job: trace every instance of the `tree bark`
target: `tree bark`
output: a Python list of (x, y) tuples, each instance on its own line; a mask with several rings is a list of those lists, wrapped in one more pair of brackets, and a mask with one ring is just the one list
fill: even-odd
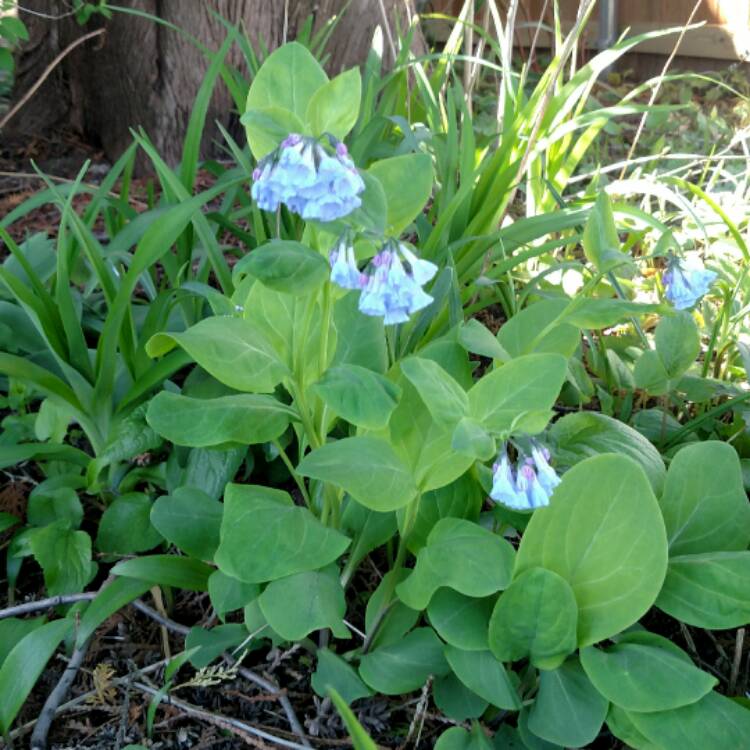
[[(59, 51), (76, 38), (97, 25), (106, 27), (106, 34), (91, 43), (83, 44), (68, 56), (8, 126), (16, 134), (37, 135), (68, 125), (89, 141), (100, 146), (110, 160), (115, 159), (131, 141), (130, 128), (143, 127), (163, 157), (172, 165), (179, 160), (183, 139), (195, 97), (209, 62), (196, 46), (174, 29), (141, 17), (115, 12), (110, 21), (95, 15), (84, 30), (70, 16), (53, 20), (25, 13), (23, 17), (32, 37), (20, 56), (15, 97), (20, 98)], [(311, 13), (317, 29), (346, 5), (345, 0), (232, 0), (121, 0), (121, 5), (159, 17), (183, 30), (213, 51), (219, 49), (227, 31), (215, 14), (244, 29), (256, 51), (264, 46), (270, 50), (293, 38)], [(333, 74), (364, 61), (376, 26), (384, 26), (380, 0), (350, 0), (334, 31), (327, 50), (329, 72)], [(235, 107), (225, 86), (219, 81), (212, 100), (202, 146), (204, 154), (209, 154), (217, 137), (216, 120), (238, 132)], [(389, 25), (384, 31), (386, 53), (397, 27), (405, 28), (404, 0), (384, 0)], [(53, 16), (66, 6), (52, 0), (25, 0), (23, 7)], [(233, 65), (243, 67), (242, 53), (235, 46), (228, 59)]]

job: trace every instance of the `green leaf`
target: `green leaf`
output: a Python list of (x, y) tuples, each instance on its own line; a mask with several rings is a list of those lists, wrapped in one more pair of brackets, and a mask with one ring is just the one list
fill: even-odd
[(361, 74), (357, 68), (352, 68), (324, 84), (314, 93), (309, 102), (305, 119), (309, 123), (313, 136), (319, 136), (329, 133), (342, 141), (356, 123), (359, 114), (361, 95)]
[(643, 304), (617, 298), (594, 298), (578, 297), (568, 307), (566, 312), (561, 316), (560, 321), (585, 329), (599, 329), (612, 327), (631, 317), (641, 315), (664, 312), (660, 305), (648, 304)]
[(434, 594), (427, 609), (429, 621), (441, 638), (451, 645), (464, 650), (487, 650), (488, 646), (487, 634), (490, 617), (496, 597), (475, 598), (463, 595), (449, 588), (441, 588)]
[(410, 357), (400, 362), (401, 371), (419, 393), (421, 398), (436, 423), (454, 425), (467, 415), (469, 405), (468, 398), (464, 390), (437, 362), (417, 357)]
[(361, 657), (360, 664), (360, 676), (373, 690), (386, 695), (398, 695), (422, 688), (430, 675), (441, 676), (448, 673), (449, 668), (444, 656), (442, 644), (431, 628), (417, 628), (396, 643), (381, 647)]
[(28, 619), (24, 619), (13, 617), (10, 617), (0, 620), (0, 667), (14, 647), (27, 635), (32, 631), (42, 626), (45, 623), (46, 617), (39, 617)]
[(385, 427), (400, 398), (401, 390), (396, 384), (374, 371), (354, 364), (343, 364), (329, 368), (318, 382), (313, 385), (312, 389), (336, 415), (357, 426), (367, 429), (377, 430)]
[(221, 503), (211, 498), (201, 490), (191, 487), (180, 487), (170, 495), (159, 497), (154, 504), (151, 513), (151, 522), (161, 535), (184, 552), (195, 558), (208, 561), (212, 560), (219, 544), (220, 529), (223, 513), (223, 507)]
[(96, 547), (100, 552), (119, 554), (127, 554), (150, 550), (162, 541), (162, 535), (152, 525), (150, 518), (153, 505), (151, 499), (143, 493), (129, 493), (117, 497), (103, 514), (99, 526), (96, 541)]
[(495, 439), (476, 420), (469, 418), (463, 418), (457, 424), (452, 434), (451, 445), (456, 452), (483, 461), (488, 461), (496, 455), (497, 451)]
[(386, 235), (398, 236), (420, 214), (431, 195), (433, 184), (433, 172), (432, 161), (429, 155), (421, 153), (413, 153), (384, 159), (376, 162), (369, 168), (368, 173), (378, 179), (385, 193), (387, 208), (387, 220)]
[(696, 703), (666, 712), (641, 713), (629, 712), (628, 716), (638, 730), (659, 748), (680, 748), (680, 750), (705, 750), (709, 748), (744, 748), (747, 744), (747, 739), (750, 734), (750, 710), (739, 703), (715, 692), (711, 692)]
[(227, 575), (220, 570), (216, 570), (208, 579), (208, 590), (211, 603), (220, 619), (224, 619), (226, 613), (243, 608), (257, 598), (260, 591), (258, 585), (245, 583)]
[(395, 510), (408, 504), (414, 497), (417, 490), (411, 473), (391, 447), (385, 440), (372, 436), (356, 436), (329, 443), (314, 450), (303, 458), (297, 469), (299, 474), (325, 482), (329, 482), (343, 489), (364, 506), (379, 512)]
[(278, 147), (285, 138), (291, 133), (306, 134), (307, 128), (301, 119), (292, 112), (282, 107), (277, 106), (248, 110), (241, 116), (240, 121), (244, 125), (248, 143), (255, 158), (260, 160)]
[(150, 356), (157, 356), (166, 353), (177, 343), (203, 368), (221, 382), (240, 391), (270, 393), (288, 373), (273, 347), (257, 327), (247, 320), (233, 317), (209, 317), (181, 333), (160, 333), (151, 338), (146, 347)]
[(532, 664), (540, 669), (553, 669), (559, 666), (577, 646), (577, 630), (578, 610), (574, 593), (566, 581), (554, 572), (540, 567), (534, 567), (527, 570), (517, 577), (500, 597), (495, 605), (489, 625), (489, 646), (495, 656), (501, 661), (516, 661), (528, 656)]
[(613, 212), (610, 200), (606, 192), (602, 190), (598, 195), (594, 206), (590, 212), (585, 226), (582, 241), (585, 255), (600, 273), (606, 273), (616, 268), (626, 262), (632, 262), (630, 258), (622, 252)]
[(207, 591), (208, 576), (213, 572), (213, 568), (200, 561), (185, 557), (172, 555), (151, 555), (123, 561), (114, 566), (111, 572), (115, 575), (123, 576), (151, 582), (155, 584), (164, 585), (195, 591)]
[(641, 465), (657, 495), (661, 493), (666, 473), (661, 456), (654, 446), (641, 434), (624, 423), (605, 415), (593, 412), (580, 412), (570, 414), (555, 422), (549, 433), (556, 443), (555, 457), (560, 464), (571, 466), (585, 458), (607, 453), (618, 453), (629, 457)]
[(197, 669), (205, 668), (225, 651), (234, 649), (248, 639), (249, 634), (246, 627), (241, 624), (232, 623), (219, 625), (210, 629), (195, 627), (191, 628), (185, 639), (185, 649), (192, 652), (189, 658), (190, 663)]
[(428, 537), (426, 546), (420, 550), (414, 570), (406, 580), (397, 586), (397, 595), (406, 605), (417, 610), (425, 609), (438, 588), (446, 586), (466, 595), (476, 597), (484, 597), (506, 588), (510, 582), (514, 555), (512, 546), (502, 538), (474, 523), (462, 519), (446, 518), (436, 523)]
[(43, 570), (45, 585), (50, 596), (81, 592), (94, 575), (95, 566), (92, 570), (91, 540), (87, 532), (71, 530), (63, 520), (35, 531), (30, 539), (31, 549), (35, 558)]
[(670, 559), (666, 578), (656, 603), (658, 607), (671, 616), (689, 625), (710, 629), (722, 629), (742, 627), (750, 621), (750, 596), (747, 591), (750, 578), (750, 551), (722, 551), (674, 557)]
[(0, 729), (4, 734), (9, 732), (11, 725), (48, 661), (60, 643), (73, 628), (73, 620), (63, 619), (48, 623), (33, 630), (20, 641), (10, 652), (0, 668)]
[(146, 404), (138, 407), (125, 417), (116, 423), (109, 436), (105, 448), (96, 458), (97, 472), (110, 465), (136, 456), (159, 447), (162, 443), (161, 439), (146, 422)]
[(246, 110), (273, 107), (281, 107), (292, 112), (300, 118), (304, 119), (311, 99), (316, 91), (329, 80), (320, 65), (306, 47), (296, 41), (282, 45), (268, 56), (259, 69), (249, 89)]
[(76, 491), (70, 487), (58, 487), (54, 489), (44, 489), (33, 491), (28, 501), (27, 518), (29, 524), (35, 526), (45, 526), (60, 520), (67, 521), (71, 528), (77, 528), (81, 523), (84, 514), (83, 507)]
[(523, 536), (516, 561), (516, 575), (533, 567), (544, 567), (560, 575), (573, 589), (579, 607), (578, 644), (584, 646), (612, 636), (637, 621), (654, 603), (666, 574), (667, 556), (666, 532), (659, 508), (645, 474), (635, 462), (623, 455), (602, 455), (583, 461), (565, 474), (549, 506), (534, 513)]
[(623, 742), (627, 747), (636, 750), (663, 750), (663, 748), (652, 743), (636, 728), (627, 712), (615, 705), (611, 703), (606, 720), (607, 725), (609, 729), (615, 737)]
[(459, 727), (452, 727), (441, 734), (434, 746), (435, 750), (491, 750), (493, 746), (484, 733), (479, 724), (475, 722), (471, 733)]
[(471, 318), (459, 325), (457, 339), (460, 345), (469, 352), (503, 362), (508, 362), (512, 358), (489, 329), (476, 319)]
[(695, 702), (711, 691), (717, 683), (717, 679), (694, 666), (686, 655), (680, 656), (655, 644), (619, 642), (605, 649), (590, 647), (582, 649), (580, 655), (581, 662), (589, 678), (599, 692), (610, 701), (629, 711), (665, 711)]
[(476, 419), (489, 431), (497, 433), (507, 433), (513, 426), (515, 421), (526, 412), (549, 411), (554, 404), (566, 377), (567, 367), (565, 358), (556, 354), (531, 354), (512, 360), (486, 375), (472, 387), (468, 394), (471, 414)]
[[(394, 586), (400, 582), (411, 572), (405, 568), (400, 568), (386, 573), (374, 591), (370, 596), (365, 609), (365, 631), (367, 635), (372, 637), (372, 647), (379, 648), (400, 641), (406, 633), (412, 629), (420, 617), (420, 612), (414, 610), (397, 600), (393, 600), (393, 594)], [(381, 621), (380, 616), (385, 612)]]
[(671, 556), (718, 551), (745, 550), (750, 544), (750, 509), (743, 483), (742, 471), (738, 455), (731, 445), (716, 441), (708, 441), (682, 448), (673, 458), (668, 471), (660, 504), (667, 531)]
[(490, 651), (464, 651), (448, 644), (444, 650), (446, 658), (452, 670), (466, 687), (494, 706), (508, 710), (516, 711), (520, 709), (521, 703), (517, 693), (502, 663), (497, 660)]
[(286, 640), (294, 642), (301, 640), (314, 631), (330, 628), (337, 638), (349, 638), (349, 631), (343, 623), (346, 607), (343, 589), (339, 580), (338, 569), (333, 565), (331, 569), (316, 571), (307, 571), (271, 581), (258, 599), (262, 613), (273, 630)]
[[(497, 340), (511, 356), (515, 358), (534, 353), (556, 353), (568, 358), (575, 352), (580, 340), (580, 330), (567, 322), (556, 322), (569, 304), (569, 299), (552, 299), (536, 302), (518, 312), (502, 325), (497, 335)], [(549, 326), (549, 331), (536, 341), (537, 337)]]
[(569, 660), (555, 670), (543, 671), (540, 675), (539, 691), (528, 715), (528, 728), (539, 737), (567, 748), (587, 747), (598, 736), (607, 714), (608, 702), (591, 683), (578, 660)]
[(84, 644), (100, 625), (112, 615), (127, 604), (145, 593), (151, 587), (151, 583), (129, 578), (116, 578), (113, 582), (106, 586), (86, 608), (78, 624), (76, 636), (76, 643), (79, 647)]
[(342, 717), (348, 729), (354, 750), (377, 750), (377, 746), (368, 735), (344, 700), (333, 687), (329, 687), (328, 692), (337, 710)]
[(252, 394), (229, 395), (216, 398), (192, 398), (163, 390), (149, 404), (147, 415), (149, 425), (160, 435), (176, 445), (195, 447), (210, 447), (229, 443), (254, 444), (268, 442), (281, 436), (288, 426), (292, 413), (289, 408), (271, 396)]
[(325, 697), (331, 687), (339, 693), (346, 703), (350, 704), (356, 700), (372, 695), (372, 691), (362, 682), (356, 671), (350, 664), (327, 648), (317, 650), (317, 667), (311, 678), (312, 687), (319, 696)]
[(247, 583), (261, 583), (325, 566), (337, 559), (349, 545), (350, 540), (342, 534), (321, 524), (308, 509), (295, 506), (287, 493), (259, 486), (229, 484), (226, 489), (219, 547), (214, 557), (217, 564), (224, 573)]
[(189, 452), (186, 469), (180, 484), (201, 490), (214, 500), (218, 500), (222, 495), (228, 482), (233, 479), (244, 460), (247, 453), (247, 447), (243, 446), (227, 450), (209, 449), (194, 449)]
[(0, 512), (0, 533), (1, 533), (21, 522), (19, 518), (9, 513), (4, 512)]
[(358, 311), (358, 295), (349, 292), (334, 304), (334, 323), (337, 334), (337, 344), (333, 364), (338, 365), (347, 364), (358, 365), (379, 373), (384, 373), (388, 367), (388, 358), (384, 326), (382, 318), (363, 315)]
[(436, 707), (449, 718), (459, 722), (480, 717), (488, 707), (489, 703), (467, 688), (454, 674), (450, 672), (447, 676), (434, 680), (432, 692)]
[(256, 248), (239, 262), (234, 272), (242, 271), (250, 274), (261, 281), (264, 285), (279, 292), (296, 295), (304, 295), (316, 290), (328, 279), (330, 272), (329, 264), (321, 254), (296, 241), (275, 239)]

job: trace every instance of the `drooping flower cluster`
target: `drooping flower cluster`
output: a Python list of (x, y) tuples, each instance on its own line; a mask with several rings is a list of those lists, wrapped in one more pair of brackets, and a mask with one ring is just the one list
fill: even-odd
[(431, 262), (418, 258), (406, 244), (389, 240), (372, 259), (365, 272), (359, 272), (352, 245), (345, 240), (338, 243), (330, 255), (331, 279), (342, 288), (361, 290), (358, 307), (361, 312), (371, 316), (382, 317), (386, 325), (406, 322), (412, 314), (430, 304), (434, 299), (421, 287), (433, 278), (437, 271), (437, 266)]
[(698, 260), (687, 263), (674, 256), (669, 259), (667, 269), (663, 275), (662, 280), (665, 290), (665, 295), (678, 311), (691, 308), (706, 294), (717, 277), (716, 273), (706, 269)]
[(549, 463), (550, 455), (546, 448), (534, 444), (531, 451), (531, 456), (524, 459), (519, 457), (516, 468), (512, 467), (505, 445), (501, 450), (497, 461), (493, 467), (493, 484), (490, 494), (491, 499), (515, 510), (531, 510), (548, 505), (553, 492), (561, 480)]
[(252, 196), (262, 210), (276, 211), (281, 202), (306, 220), (331, 221), (346, 216), (362, 204), (359, 195), (366, 187), (344, 144), (332, 139), (333, 154), (317, 140), (297, 134), (290, 134), (279, 147), (260, 162), (253, 173)]

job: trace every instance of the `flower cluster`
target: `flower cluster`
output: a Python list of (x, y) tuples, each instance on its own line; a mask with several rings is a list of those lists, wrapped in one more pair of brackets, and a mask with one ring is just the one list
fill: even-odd
[(493, 468), (493, 484), (490, 494), (491, 499), (515, 510), (531, 510), (548, 505), (553, 491), (561, 481), (554, 469), (549, 464), (550, 453), (545, 448), (534, 444), (531, 451), (531, 457), (523, 460), (519, 457), (515, 471), (510, 462), (505, 445), (501, 451)]
[(662, 280), (665, 290), (665, 295), (678, 311), (691, 308), (706, 294), (717, 277), (716, 273), (706, 269), (703, 265), (696, 261), (685, 263), (673, 256), (669, 259), (667, 269), (664, 274)]
[(334, 152), (330, 153), (318, 140), (291, 133), (278, 148), (260, 162), (253, 173), (252, 196), (262, 210), (275, 211), (282, 202), (306, 220), (331, 221), (346, 216), (361, 205), (359, 195), (365, 188), (363, 180), (349, 156), (345, 145), (338, 141), (334, 141)]
[(404, 244), (388, 240), (374, 257), (364, 274), (358, 270), (353, 247), (345, 240), (339, 242), (330, 255), (332, 281), (346, 289), (361, 290), (358, 308), (362, 313), (383, 318), (386, 325), (406, 322), (412, 314), (430, 304), (434, 299), (422, 289), (423, 285), (432, 279), (437, 271), (437, 265), (419, 258)]

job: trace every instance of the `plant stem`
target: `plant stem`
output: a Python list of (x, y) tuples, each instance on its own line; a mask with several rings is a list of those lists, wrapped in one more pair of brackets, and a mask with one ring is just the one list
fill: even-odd
[(278, 439), (271, 441), (279, 453), (281, 459), (285, 465), (296, 484), (309, 510), (312, 507), (309, 495), (303, 479), (296, 471), (287, 453), (280, 443)]

